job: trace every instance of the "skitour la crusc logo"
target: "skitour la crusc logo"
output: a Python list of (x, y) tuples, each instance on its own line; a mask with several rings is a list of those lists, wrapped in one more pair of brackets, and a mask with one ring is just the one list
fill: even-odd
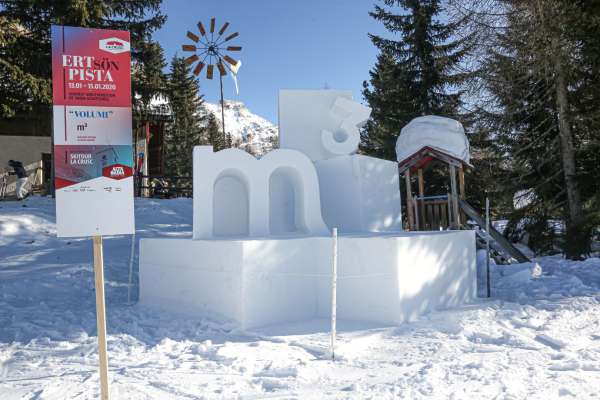
[(128, 166), (120, 164), (115, 164), (104, 167), (102, 171), (104, 176), (109, 178), (118, 180), (126, 178), (132, 176), (133, 174), (132, 168)]
[(114, 37), (99, 40), (99, 49), (110, 53), (117, 54), (130, 51), (130, 43), (124, 40)]

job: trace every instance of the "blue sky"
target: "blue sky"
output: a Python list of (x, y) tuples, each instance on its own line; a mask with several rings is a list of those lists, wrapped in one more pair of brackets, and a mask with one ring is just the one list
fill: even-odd
[[(244, 47), (242, 52), (233, 55), (242, 59), (243, 65), (239, 73), (240, 95), (236, 96), (233, 82), (230, 77), (225, 77), (225, 98), (243, 101), (255, 113), (277, 123), (277, 94), (279, 89), (318, 89), (327, 86), (331, 88), (352, 90), (355, 98), (362, 101), (362, 82), (369, 77), (368, 73), (375, 62), (377, 51), (368, 38), (367, 33), (384, 33), (383, 27), (367, 14), (373, 8), (374, 0), (205, 0), (199, 1), (165, 0), (162, 7), (168, 18), (167, 23), (154, 35), (164, 48), (168, 62), (176, 52), (181, 55), (181, 44), (192, 43), (186, 36), (187, 30), (197, 33), (196, 22), (201, 21), (207, 26), (212, 16), (216, 17), (218, 30), (225, 21), (231, 22), (227, 32), (240, 31), (240, 37), (230, 42)], [(219, 79), (208, 81), (203, 77), (200, 81), (201, 90), (207, 101), (217, 102), (219, 98)]]

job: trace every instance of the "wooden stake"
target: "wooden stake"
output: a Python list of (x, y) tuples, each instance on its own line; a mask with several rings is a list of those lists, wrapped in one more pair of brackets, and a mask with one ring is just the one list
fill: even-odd
[(411, 170), (407, 169), (404, 174), (405, 178), (406, 194), (407, 203), (408, 223), (408, 230), (414, 230), (415, 225), (414, 221), (413, 210), (412, 191), (411, 186), (410, 171)]
[(421, 229), (420, 225), (420, 221), (418, 209), (417, 204), (417, 200), (413, 198), (413, 206), (415, 218), (414, 217), (415, 229), (416, 231), (420, 231)]
[[(464, 169), (462, 164), (461, 163), (458, 170), (459, 182), (459, 193), (460, 199), (464, 200), (466, 196), (465, 195), (465, 180)], [(460, 220), (462, 221), (466, 221), (467, 219), (464, 213), (461, 210), (460, 215)]]
[(107, 345), (106, 338), (106, 318), (105, 305), (104, 282), (103, 247), (101, 236), (93, 236), (93, 243), (94, 264), (95, 280), (96, 302), (97, 329), (98, 335), (99, 361), (99, 367), (101, 390), (101, 400), (109, 400), (108, 369)]
[(451, 186), (452, 201), (453, 219), (453, 225), (454, 229), (460, 229), (460, 216), (459, 212), (458, 199), (456, 179), (456, 169), (454, 165), (450, 163), (450, 169), (449, 167), (450, 172)]
[(419, 168), (417, 172), (418, 172), (418, 182), (419, 198), (420, 196), (418, 211), (416, 219), (420, 227), (425, 231), (428, 227), (427, 220), (425, 212), (424, 197), (424, 186), (423, 169)]
[(465, 178), (463, 165), (461, 164), (459, 167), (458, 171), (459, 175), (459, 194), (461, 199), (465, 199)]

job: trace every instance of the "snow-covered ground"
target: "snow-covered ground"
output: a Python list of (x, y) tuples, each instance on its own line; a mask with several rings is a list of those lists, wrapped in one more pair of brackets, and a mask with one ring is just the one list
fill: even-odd
[[(131, 237), (106, 237), (105, 246), (111, 392), (114, 399), (347, 399), (419, 399), (423, 398), (480, 399), (518, 399), (597, 398), (600, 385), (600, 258), (571, 263), (554, 256), (535, 260), (544, 268), (541, 277), (530, 278), (531, 265), (494, 268), (492, 297), (454, 310), (435, 312), (411, 324), (394, 327), (378, 327), (340, 321), (336, 362), (328, 360), (328, 321), (319, 320), (268, 328), (254, 332), (240, 332), (230, 326), (159, 313), (127, 302), (128, 261)], [(91, 240), (65, 240), (55, 238), (53, 199), (34, 197), (24, 203), (0, 202), (0, 399), (97, 399), (98, 383)], [(136, 200), (137, 237), (191, 236), (192, 203), (190, 199), (162, 200)]]

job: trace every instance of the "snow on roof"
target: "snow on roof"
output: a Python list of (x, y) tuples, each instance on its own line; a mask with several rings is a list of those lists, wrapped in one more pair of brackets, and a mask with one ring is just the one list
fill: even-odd
[(398, 162), (402, 162), (416, 153), (425, 147), (429, 147), (470, 164), (469, 142), (465, 134), (464, 129), (461, 123), (455, 120), (449, 118), (437, 116), (422, 116), (414, 119), (403, 128), (397, 140), (396, 147), (396, 153)]

